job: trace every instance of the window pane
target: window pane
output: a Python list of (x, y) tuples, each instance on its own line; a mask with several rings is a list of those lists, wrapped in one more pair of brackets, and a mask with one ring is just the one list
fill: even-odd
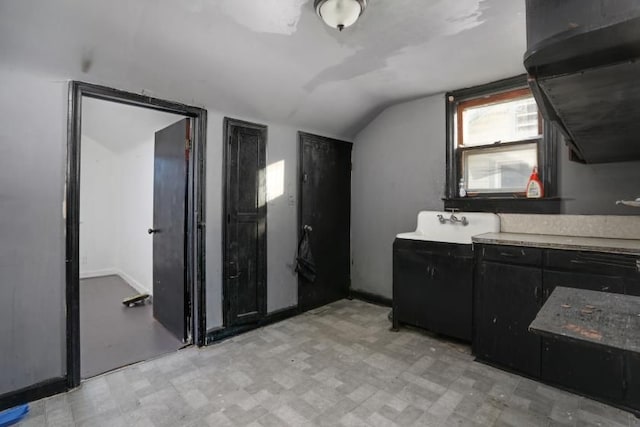
[(464, 146), (475, 146), (500, 142), (518, 141), (533, 138), (539, 135), (538, 114), (538, 109), (533, 97), (528, 97), (508, 100), (503, 102), (466, 108), (462, 112), (463, 140)]
[(478, 192), (524, 192), (533, 168), (537, 166), (537, 143), (465, 151), (463, 155), (463, 164), (466, 190), (471, 193)]

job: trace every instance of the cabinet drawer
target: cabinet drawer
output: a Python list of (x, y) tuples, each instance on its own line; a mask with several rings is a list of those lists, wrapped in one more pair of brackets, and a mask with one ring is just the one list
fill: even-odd
[(603, 292), (616, 293), (621, 294), (625, 293), (625, 286), (629, 280), (616, 276), (609, 276), (575, 272), (550, 270), (544, 270), (543, 274), (544, 294), (545, 300), (557, 286), (589, 290)]
[(443, 242), (426, 241), (403, 239), (395, 239), (393, 246), (393, 251), (400, 253), (415, 253), (422, 254), (426, 256), (434, 255), (456, 257), (473, 258), (473, 246), (469, 244), (469, 245), (458, 244)]
[(615, 276), (640, 279), (640, 258), (633, 256), (607, 253), (558, 250), (546, 250), (544, 257), (544, 267), (559, 270), (565, 270), (582, 273), (590, 273), (600, 275)]
[(491, 261), (509, 264), (515, 264), (537, 266), (541, 265), (542, 257), (542, 252), (540, 249), (534, 248), (515, 246), (483, 245), (481, 251), (481, 256), (484, 261)]

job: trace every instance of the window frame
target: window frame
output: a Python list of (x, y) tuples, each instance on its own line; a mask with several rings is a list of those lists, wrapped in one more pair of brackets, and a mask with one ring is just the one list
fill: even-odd
[[(528, 87), (523, 87), (502, 91), (488, 95), (474, 97), (470, 99), (458, 101), (456, 105), (456, 119), (457, 123), (456, 144), (458, 148), (486, 148), (486, 144), (464, 147), (463, 120), (462, 112), (466, 109), (481, 106), (495, 104), (502, 102), (515, 100), (531, 96), (533, 98), (533, 94)], [(538, 109), (538, 136), (528, 139), (538, 139), (543, 133), (543, 122), (541, 113)], [(503, 143), (504, 144), (515, 142), (521, 142), (525, 140), (517, 140)]]
[[(485, 192), (474, 194), (461, 199), (458, 194), (458, 183), (463, 173), (462, 158), (464, 152), (472, 150), (485, 150), (493, 145), (461, 147), (456, 136), (462, 134), (461, 126), (462, 122), (461, 112), (465, 108), (503, 99), (517, 99), (518, 95), (529, 91), (527, 76), (523, 74), (518, 76), (483, 85), (450, 92), (445, 95), (446, 109), (446, 167), (445, 208), (462, 208), (469, 211), (476, 203), (481, 211), (504, 212), (512, 211), (525, 212), (536, 212), (538, 208), (523, 207), (523, 203), (518, 203), (518, 209), (500, 202), (507, 200), (526, 199), (525, 194), (521, 192), (501, 192), (491, 193)], [(556, 185), (557, 175), (556, 168), (557, 154), (556, 150), (558, 135), (557, 131), (553, 125), (545, 120), (539, 109), (539, 128), (542, 136), (522, 140), (505, 142), (503, 146), (537, 142), (538, 158), (538, 173), (544, 187), (545, 195), (544, 199), (535, 199), (539, 201), (559, 200), (556, 196)], [(545, 212), (559, 210), (559, 203), (552, 208), (546, 207), (541, 210)], [(487, 201), (491, 202), (488, 208)]]
[[(470, 153), (477, 153), (502, 151), (506, 151), (510, 148), (534, 144), (536, 144), (536, 155), (538, 166), (540, 163), (540, 145), (543, 141), (543, 137), (537, 137), (520, 140), (491, 145), (485, 145), (466, 147), (457, 147), (459, 172), (458, 181), (459, 184), (460, 178), (464, 178), (468, 198), (487, 197), (521, 197), (525, 196), (526, 191), (517, 191), (513, 189), (506, 189), (502, 191), (486, 191), (478, 192), (469, 188), (469, 183), (463, 166), (465, 154)], [(505, 150), (500, 150), (502, 148)]]

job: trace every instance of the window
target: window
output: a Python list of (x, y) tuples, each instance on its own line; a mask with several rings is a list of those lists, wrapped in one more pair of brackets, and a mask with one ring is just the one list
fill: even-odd
[(533, 96), (528, 88), (509, 90), (458, 102), (455, 121), (457, 125), (456, 142), (460, 167), (460, 179), (470, 197), (485, 194), (525, 194), (527, 183), (533, 169), (538, 167), (538, 145), (542, 137), (542, 120)]
[[(545, 124), (532, 93), (527, 84), (526, 75), (447, 94), (447, 137), (448, 149), (447, 200), (460, 199), (459, 190), (461, 182), (467, 192), (466, 200), (479, 199), (509, 199), (524, 198), (527, 184), (533, 168), (537, 168), (545, 190), (545, 197), (553, 196), (555, 173), (555, 131)], [(448, 203), (448, 207), (459, 207)]]

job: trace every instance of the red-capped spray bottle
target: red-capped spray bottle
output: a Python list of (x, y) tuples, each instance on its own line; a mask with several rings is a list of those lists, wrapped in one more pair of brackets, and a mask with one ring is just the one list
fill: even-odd
[(529, 179), (527, 186), (526, 193), (526, 198), (543, 198), (543, 186), (537, 172), (537, 167), (534, 167)]

